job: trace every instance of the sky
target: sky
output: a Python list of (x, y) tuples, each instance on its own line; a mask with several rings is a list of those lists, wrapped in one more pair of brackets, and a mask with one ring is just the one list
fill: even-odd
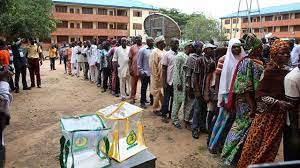
[[(233, 13), (238, 11), (238, 6), (239, 0), (138, 0), (140, 1), (154, 6), (160, 8), (176, 8), (180, 10), (182, 12), (187, 13), (198, 12), (198, 11), (202, 12), (208, 16), (214, 17), (215, 18), (219, 18), (228, 14)], [(290, 3), (300, 2), (300, 0), (258, 0), (259, 2), (260, 8), (285, 4)], [(246, 0), (242, 0), (241, 5), (241, 9), (239, 10), (246, 10)], [(257, 9), (257, 0), (253, 0), (252, 7), (252, 9)], [(250, 0), (247, 1), (250, 2)]]

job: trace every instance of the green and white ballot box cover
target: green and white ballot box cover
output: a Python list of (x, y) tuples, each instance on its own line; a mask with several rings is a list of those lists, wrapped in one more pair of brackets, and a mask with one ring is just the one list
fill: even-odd
[[(109, 148), (109, 144), (107, 136), (109, 129), (105, 125), (102, 119), (98, 115), (94, 114), (95, 115), (87, 115), (76, 117), (71, 117), (61, 118), (60, 122), (61, 126), (62, 136), (60, 142), (61, 146), (61, 150), (60, 159), (61, 168), (100, 168), (105, 167), (110, 165), (110, 160), (106, 156), (105, 152), (108, 152)], [(103, 153), (101, 149), (105, 150)]]
[(121, 103), (109, 106), (105, 108), (98, 110), (97, 114), (106, 121), (105, 122), (111, 129), (108, 136), (110, 144), (110, 148), (108, 156), (119, 162), (121, 162), (127, 159), (132, 156), (133, 156), (147, 148), (145, 144), (143, 132), (143, 127), (141, 119), (143, 109), (139, 107), (133, 105), (126, 102), (121, 102)]

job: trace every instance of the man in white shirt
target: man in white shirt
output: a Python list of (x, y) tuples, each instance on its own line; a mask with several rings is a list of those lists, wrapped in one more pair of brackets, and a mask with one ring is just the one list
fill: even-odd
[(95, 83), (97, 82), (98, 70), (97, 72), (96, 61), (98, 60), (96, 60), (98, 53), (99, 55), (97, 47), (93, 41), (93, 44), (91, 44), (91, 41), (87, 41), (87, 47), (88, 45), (87, 53), (87, 57), (89, 65), (89, 69), (91, 78), (91, 83)]
[(129, 81), (130, 77), (129, 70), (129, 58), (128, 56), (130, 48), (131, 47), (127, 46), (127, 40), (124, 36), (121, 40), (121, 46), (118, 47), (115, 52), (112, 61), (116, 61), (118, 64), (118, 74), (120, 81), (120, 85), (121, 99), (123, 102), (126, 98), (126, 86), (128, 91), (130, 92), (130, 86)]
[(77, 71), (76, 72), (77, 63), (76, 65), (77, 61), (76, 54), (77, 54), (76, 50), (77, 42), (75, 42), (72, 44), (71, 51), (72, 49), (70, 64), (71, 62), (71, 70), (72, 76), (76, 75)]
[(300, 56), (298, 54), (298, 59), (297, 66), (291, 72), (287, 74), (284, 81), (285, 93), (286, 97), (289, 102), (294, 105), (294, 107), (288, 111), (288, 118), (287, 123), (284, 129), (284, 161), (300, 160), (300, 62), (299, 58)]
[(82, 53), (83, 52), (82, 43), (83, 42), (79, 42), (77, 46), (76, 47), (77, 63), (77, 72), (76, 76), (78, 77), (80, 76), (80, 72), (82, 69), (83, 73), (85, 69), (84, 64), (84, 57)]
[(297, 66), (299, 60), (300, 50), (300, 45), (297, 45), (295, 44), (291, 52), (291, 64), (293, 67)]

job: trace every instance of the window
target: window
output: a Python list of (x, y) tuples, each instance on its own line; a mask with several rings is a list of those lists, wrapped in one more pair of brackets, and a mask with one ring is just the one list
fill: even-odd
[(295, 19), (299, 19), (300, 17), (300, 13), (295, 13)]
[(109, 10), (109, 14), (110, 16), (114, 16), (115, 14), (114, 10)]
[(242, 32), (245, 33), (247, 32), (247, 29), (243, 29)]
[(82, 22), (82, 28), (85, 29), (93, 29), (93, 23), (91, 22)]
[(61, 13), (67, 13), (67, 6), (55, 6), (56, 12)]
[(300, 25), (295, 25), (294, 27), (294, 31), (300, 31)]
[(225, 24), (230, 24), (230, 19), (226, 19), (225, 22)]
[(133, 23), (133, 29), (136, 30), (142, 30), (142, 24), (138, 23)]
[(273, 21), (273, 16), (265, 16), (265, 21)]
[(117, 25), (117, 29), (120, 30), (127, 30), (127, 24), (123, 23), (118, 23)]
[(93, 8), (87, 8), (83, 7), (82, 10), (82, 14), (93, 14)]
[(275, 16), (274, 20), (277, 21), (278, 20), (282, 20), (282, 18), (279, 14), (279, 16)]
[(70, 40), (71, 42), (75, 42), (75, 38), (71, 38)]
[(231, 32), (230, 29), (225, 29), (225, 33), (230, 33)]
[(111, 23), (110, 25), (109, 23), (109, 29), (115, 29), (115, 24)]
[(83, 41), (92, 40), (93, 40), (93, 36), (83, 36)]
[(280, 32), (288, 32), (288, 26), (280, 26)]
[(80, 14), (78, 13), (80, 13), (80, 9), (76, 9), (76, 13)]
[(234, 19), (232, 20), (233, 24), (239, 23), (239, 19), (237, 18), (238, 19)]
[(79, 30), (80, 26), (80, 23), (77, 23), (76, 25), (76, 29), (77, 27)]
[(238, 28), (234, 28), (233, 31), (234, 32), (239, 32), (239, 29)]
[(282, 16), (282, 20), (288, 20), (289, 18), (289, 14), (285, 14)]
[(142, 11), (140, 11), (134, 10), (133, 12), (133, 16), (136, 17), (142, 17)]
[(74, 13), (74, 8), (70, 8), (69, 12), (70, 10), (70, 13)]
[(257, 17), (257, 22), (260, 22), (260, 17)]
[(273, 32), (273, 27), (268, 27), (267, 30), (267, 32)]
[(253, 29), (255, 33), (258, 33), (259, 32), (259, 28), (255, 28)]
[(98, 22), (98, 29), (108, 29), (108, 23), (104, 22)]
[(68, 28), (68, 21), (60, 21), (62, 22), (57, 24), (57, 28)]
[(107, 9), (104, 9), (98, 8), (98, 15), (107, 15)]
[(75, 28), (75, 24), (74, 23), (70, 23), (70, 28)]
[(243, 23), (247, 23), (248, 22), (248, 18), (243, 18)]
[(127, 16), (127, 11), (125, 10), (117, 10), (117, 16)]
[(69, 37), (67, 36), (57, 36), (57, 42), (60, 43), (65, 42), (69, 42)]

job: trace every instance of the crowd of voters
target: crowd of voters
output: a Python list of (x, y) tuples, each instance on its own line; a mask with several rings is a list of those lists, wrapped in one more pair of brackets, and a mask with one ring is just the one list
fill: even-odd
[[(139, 80), (141, 85), (139, 106), (145, 109), (150, 108), (153, 113), (162, 118), (162, 123), (171, 123), (177, 128), (191, 130), (191, 136), (197, 140), (201, 134), (208, 134), (207, 146), (210, 153), (220, 155), (225, 164), (241, 168), (245, 168), (249, 165), (253, 164), (273, 162), (278, 152), (283, 135), (284, 155), (284, 161), (300, 160), (300, 58), (300, 46), (294, 41), (283, 41), (275, 37), (267, 40), (258, 38), (250, 33), (245, 35), (240, 39), (231, 39), (226, 46), (217, 46), (212, 42), (190, 41), (180, 42), (177, 38), (172, 38), (167, 46), (164, 36), (155, 38), (147, 37), (145, 45), (142, 41), (142, 37), (138, 36), (130, 41), (124, 37), (118, 40), (113, 39), (102, 42), (94, 40), (81, 42), (63, 43), (59, 46), (53, 44), (49, 50), (50, 70), (55, 70), (55, 61), (57, 57), (64, 65), (65, 73), (78, 78), (82, 78), (102, 88), (102, 93), (107, 92), (133, 104), (137, 104), (137, 88)], [(35, 43), (34, 39), (26, 40), (20, 39), (11, 46), (7, 46), (1, 40), (0, 47), (0, 60), (2, 67), (8, 66), (13, 63), (15, 75), (14, 81), (7, 78), (7, 85), (18, 94), (19, 91), (19, 78), (21, 73), (22, 77), (23, 90), (29, 90), (36, 86), (41, 87), (40, 71), (39, 67), (43, 63), (41, 47)], [(31, 83), (29, 87), (26, 82), (26, 68), (29, 68)], [(179, 110), (183, 109), (183, 122), (179, 116)], [(9, 52), (13, 60), (9, 61)], [(149, 86), (151, 92), (147, 91)]]

